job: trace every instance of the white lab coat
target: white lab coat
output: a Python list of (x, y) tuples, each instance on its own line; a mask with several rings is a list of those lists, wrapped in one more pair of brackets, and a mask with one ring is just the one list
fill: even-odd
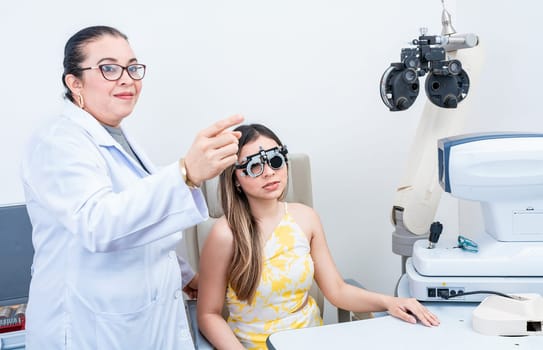
[(153, 350), (166, 349), (193, 349), (193, 344), (188, 327), (182, 294), (181, 272), (174, 249), (182, 237), (181, 230), (207, 219), (207, 209), (201, 191), (189, 189), (182, 180), (177, 162), (157, 170), (134, 142), (127, 137), (135, 152), (152, 176), (146, 173), (90, 114), (67, 102), (62, 117), (38, 133), (30, 143), (22, 164), (22, 175), (27, 207), (33, 226), (33, 241), (35, 252), (27, 313), (27, 350), (44, 349), (50, 350), (63, 349), (88, 350), (107, 349)]

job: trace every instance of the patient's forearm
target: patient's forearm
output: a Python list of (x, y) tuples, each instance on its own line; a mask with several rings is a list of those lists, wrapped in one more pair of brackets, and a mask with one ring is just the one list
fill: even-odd
[(200, 330), (212, 345), (217, 349), (235, 349), (244, 350), (244, 348), (236, 337), (235, 335), (222, 316), (218, 314), (204, 314), (199, 316), (198, 324), (199, 323)]
[(341, 287), (337, 289), (337, 293), (335, 293), (329, 297), (330, 302), (335, 306), (343, 309), (355, 312), (367, 312), (386, 311), (389, 300), (393, 297), (369, 291), (343, 283), (341, 283)]

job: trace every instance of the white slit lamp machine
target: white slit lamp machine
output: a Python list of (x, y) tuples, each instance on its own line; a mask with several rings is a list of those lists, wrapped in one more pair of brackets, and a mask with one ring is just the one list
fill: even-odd
[(435, 223), (431, 224), (429, 241), (419, 239), (413, 246), (413, 255), (405, 263), (410, 295), (420, 300), (432, 301), (482, 301), (473, 312), (472, 325), (474, 330), (482, 334), (515, 336), (526, 335), (542, 335), (543, 311), (543, 299), (540, 294), (543, 290), (543, 134), (490, 134), (468, 135), (447, 138), (439, 140), (439, 183), (445, 191), (458, 198), (480, 202), (484, 224), (484, 232), (473, 232), (469, 238), (459, 235), (457, 241), (444, 240), (438, 241), (441, 228)]
[(405, 263), (411, 296), (421, 300), (480, 301), (487, 297), (489, 293), (468, 294), (475, 291), (492, 291), (506, 294), (525, 293), (542, 293), (543, 289), (543, 134), (500, 134), (492, 133), (444, 138), (439, 141), (439, 182), (443, 189), (456, 198), (481, 202), (485, 232), (462, 233), (471, 244), (463, 247), (461, 242), (444, 239), (434, 243), (423, 240), (416, 241), (413, 247), (413, 256)]

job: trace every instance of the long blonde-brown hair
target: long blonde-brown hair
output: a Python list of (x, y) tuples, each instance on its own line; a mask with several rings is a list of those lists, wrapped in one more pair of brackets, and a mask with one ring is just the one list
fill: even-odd
[[(219, 194), (223, 211), (234, 238), (234, 251), (232, 260), (229, 270), (228, 280), (231, 287), (235, 292), (239, 300), (252, 301), (261, 277), (263, 247), (262, 236), (258, 229), (257, 221), (251, 211), (248, 200), (244, 192), (236, 186), (235, 166), (233, 165), (224, 170), (219, 177)], [(240, 131), (242, 135), (239, 141), (239, 151), (246, 144), (255, 140), (260, 136), (267, 137), (274, 140), (279, 146), (283, 145), (275, 133), (265, 126), (260, 124), (239, 125), (235, 130)], [(281, 199), (286, 194), (282, 193)]]

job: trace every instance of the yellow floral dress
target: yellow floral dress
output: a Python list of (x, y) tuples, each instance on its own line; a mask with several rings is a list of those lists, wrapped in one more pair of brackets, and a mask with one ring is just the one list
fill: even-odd
[(288, 212), (287, 204), (285, 202), (285, 214), (264, 247), (262, 276), (253, 301), (250, 305), (245, 301), (240, 301), (229, 285), (227, 289), (226, 302), (229, 313), (228, 324), (241, 342), (248, 349), (266, 349), (266, 339), (272, 333), (281, 330), (323, 325), (319, 309), (315, 301), (308, 293), (313, 281), (314, 267), (310, 252), (310, 246), (306, 236), (299, 226)]

